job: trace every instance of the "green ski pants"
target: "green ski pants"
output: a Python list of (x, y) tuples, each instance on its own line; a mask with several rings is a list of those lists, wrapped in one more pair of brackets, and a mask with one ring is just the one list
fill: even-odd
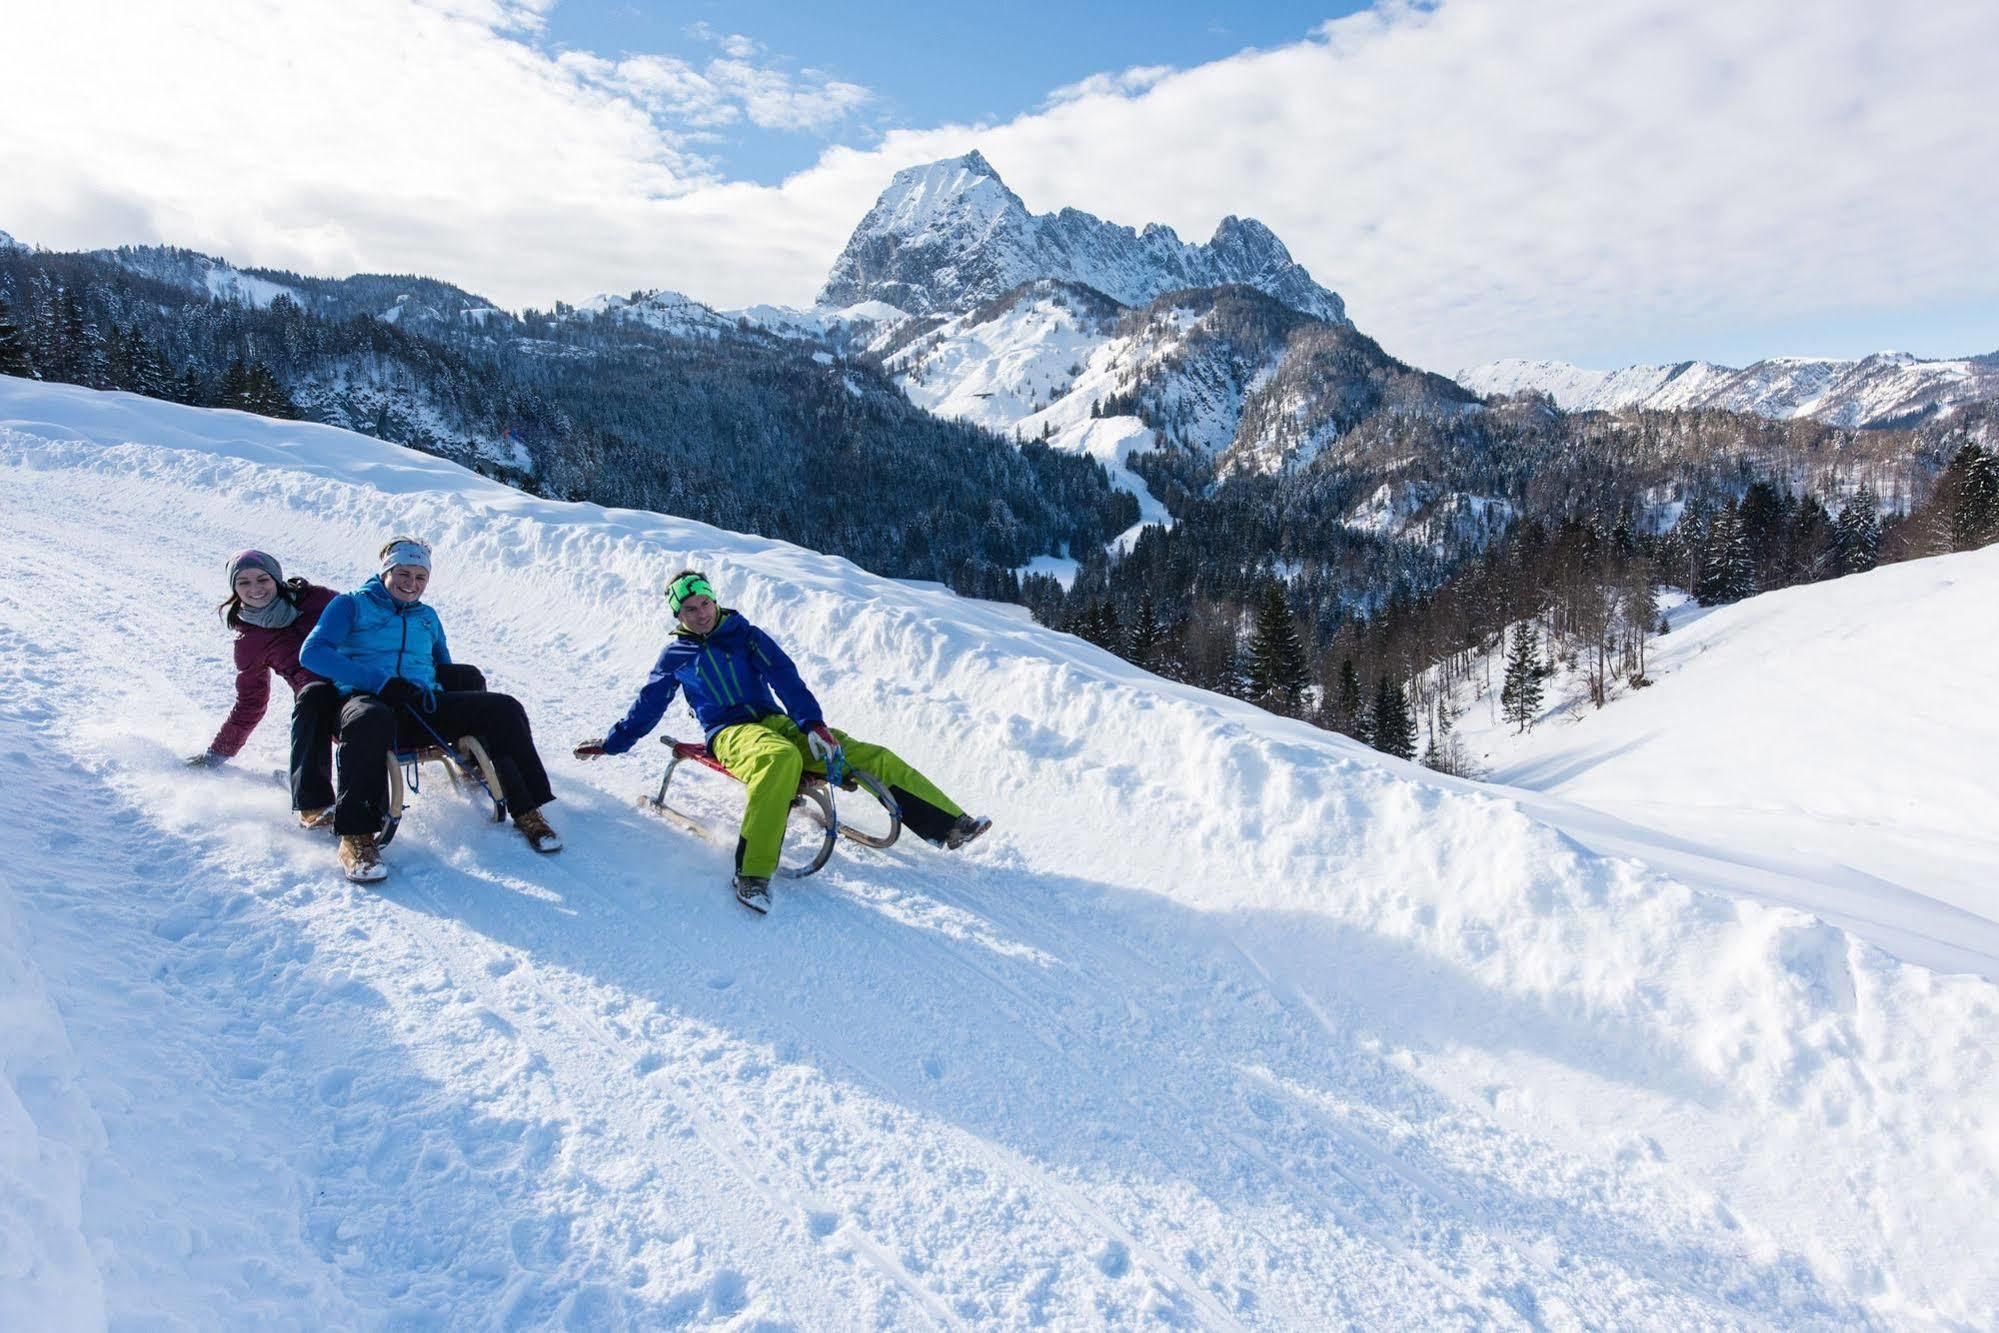
[[(712, 754), (748, 786), (748, 802), (741, 826), (736, 869), (745, 876), (769, 877), (776, 869), (790, 805), (803, 772), (825, 776), (825, 766), (811, 754), (804, 734), (788, 716), (776, 715), (754, 722), (727, 727), (715, 735), (710, 744)], [(940, 840), (963, 810), (922, 774), (886, 747), (854, 739), (834, 728), (849, 765), (871, 773), (893, 792), (902, 810), (905, 826), (926, 839)]]

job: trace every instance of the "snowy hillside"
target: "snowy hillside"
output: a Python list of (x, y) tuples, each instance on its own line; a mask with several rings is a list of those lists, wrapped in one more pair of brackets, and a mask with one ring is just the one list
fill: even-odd
[(1999, 605), (1999, 546), (1888, 566), (1866, 574), (1791, 588), (1706, 610), (1689, 603), (1675, 611), (1673, 632), (1655, 641), (1646, 667), (1652, 686), (1620, 695), (1599, 711), (1588, 706), (1579, 682), (1563, 674), (1551, 682), (1544, 719), (1524, 736), (1500, 719), (1491, 696), (1471, 706), (1458, 732), (1498, 781), (1549, 793), (1609, 815), (1631, 828), (1581, 836), (1611, 848), (1635, 829), (1708, 875), (1770, 900), (1805, 905), (1914, 962), (1999, 979), (1999, 826), (1993, 817), (1992, 756), (1999, 753), (1999, 708), (1991, 689), (1995, 605)]
[(898, 172), (850, 237), (818, 298), (821, 306), (845, 306), (876, 299), (917, 315), (961, 313), (1038, 278), (1084, 284), (1126, 305), (1141, 305), (1166, 292), (1231, 284), (1254, 286), (1296, 310), (1337, 324), (1346, 321), (1341, 298), (1314, 282), (1269, 229), (1252, 219), (1224, 218), (1206, 245), (1185, 244), (1169, 227), (1151, 223), (1141, 231), (1106, 222), (1074, 208), (1033, 216), (981, 154), (976, 151)]
[(734, 322), (681, 293), (662, 289), (632, 293), (629, 297), (602, 293), (577, 307), (578, 315), (640, 325), (672, 336), (692, 338), (714, 338)]
[(1458, 381), (1478, 394), (1489, 395), (1534, 390), (1547, 393), (1566, 411), (1642, 408), (1661, 410), (1700, 408), (1752, 413), (1774, 419), (1812, 418), (1832, 425), (1853, 427), (1904, 424), (1942, 414), (1961, 403), (1999, 399), (1999, 366), (1989, 357), (1949, 360), (1924, 360), (1900, 353), (1885, 352), (1850, 361), (1781, 356), (1738, 369), (1697, 361), (1595, 372), (1564, 363), (1501, 359), (1459, 372)]
[[(1157, 680), (1006, 608), (878, 578), (810, 551), (668, 517), (533, 499), (434, 458), (333, 429), (0, 379), (0, 841), (0, 1327), (299, 1325), (988, 1327), (1168, 1324), (1206, 1328), (1989, 1325), (1999, 1318), (1999, 1275), (1978, 1243), (1999, 1190), (1999, 990), (1906, 964), (1821, 921), (1582, 847), (1597, 814), (1561, 801), (1445, 780), (1247, 706)], [(250, 542), (278, 551), (291, 571), (347, 587), (395, 530), (438, 544), (431, 593), (459, 653), (525, 700), (555, 780), (568, 852), (542, 860), (439, 783), (423, 788), (375, 891), (341, 881), (327, 840), (286, 826), (275, 718), (231, 769), (191, 779), (180, 765), (227, 709), (229, 643), (213, 617), (225, 557)], [(727, 855), (633, 809), (660, 751), (583, 766), (565, 750), (619, 715), (666, 631), (662, 579), (690, 560), (792, 649), (838, 726), (890, 741), (998, 828), (966, 855), (853, 849), (753, 920), (726, 893)], [(1892, 697), (1907, 715), (1952, 703), (1914, 691)], [(708, 788), (718, 819), (738, 797)]]

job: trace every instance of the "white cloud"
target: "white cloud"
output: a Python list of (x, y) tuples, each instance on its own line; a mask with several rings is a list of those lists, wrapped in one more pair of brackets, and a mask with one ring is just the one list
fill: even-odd
[(1174, 72), (1171, 66), (1156, 65), (1130, 68), (1117, 73), (1097, 73), (1077, 82), (1057, 88), (1047, 96), (1046, 104), (1051, 106), (1084, 98), (1111, 95), (1130, 95), (1142, 92)]
[(1560, 355), (1601, 362), (1643, 342), (1701, 354), (1728, 330), (1868, 318), (1999, 298), (1999, 179), (1988, 129), (1989, 54), (1999, 48), (1999, 4), (1954, 0), (1891, 9), (1874, 1), (1448, 0), (1432, 8), (1397, 3), (1327, 26), (1303, 42), (1182, 71), (1100, 75), (1009, 124), (893, 132), (867, 151), (840, 146), (778, 188), (720, 181), (700, 154), (704, 126), (827, 127), (867, 100), (866, 91), (815, 75), (776, 76), (711, 32), (723, 55), (699, 67), (663, 58), (550, 57), (516, 37), (545, 7), (462, 1), (367, 0), (275, 10), (243, 0), (182, 0), (171, 7), (29, 0), (0, 56), (0, 79), (18, 112), (0, 138), (0, 223), (25, 240), (63, 246), (161, 238), (223, 251), (244, 262), (433, 272), (515, 305), (663, 283), (722, 304), (808, 300), (849, 230), (896, 167), (979, 146), (1035, 210), (1074, 205), (1131, 225), (1163, 220), (1200, 239), (1228, 212), (1261, 217), (1391, 350), (1444, 370), (1493, 355)]

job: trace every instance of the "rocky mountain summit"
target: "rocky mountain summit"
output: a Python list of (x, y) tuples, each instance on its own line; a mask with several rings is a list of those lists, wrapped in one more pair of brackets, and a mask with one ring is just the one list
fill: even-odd
[(1140, 306), (1169, 291), (1232, 285), (1253, 286), (1298, 312), (1332, 323), (1347, 323), (1342, 298), (1316, 283), (1268, 228), (1253, 219), (1225, 217), (1205, 246), (1184, 243), (1171, 228), (1154, 222), (1138, 232), (1073, 208), (1046, 215), (1032, 215), (980, 152), (899, 171), (849, 239), (818, 298), (821, 307), (846, 307), (875, 299), (914, 315), (962, 313), (1035, 279), (1052, 279), (1091, 287), (1128, 306)]

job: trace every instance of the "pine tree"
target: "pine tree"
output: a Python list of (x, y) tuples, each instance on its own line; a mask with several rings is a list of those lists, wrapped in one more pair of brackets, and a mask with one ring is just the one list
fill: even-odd
[(1543, 691), (1539, 661), (1538, 630), (1533, 621), (1524, 621), (1516, 628), (1512, 650), (1509, 654), (1501, 691), (1502, 714), (1508, 720), (1516, 723), (1516, 734), (1527, 730), (1539, 715)]
[(21, 329), (12, 322), (11, 313), (4, 298), (0, 298), (0, 374), (28, 378), (39, 378), (29, 349), (27, 340)]
[(283, 419), (295, 419), (298, 414), (297, 409), (268, 366), (259, 360), (253, 360), (246, 373), (242, 407), (263, 416)]
[(1251, 639), (1247, 672), (1249, 698), (1270, 710), (1296, 716), (1309, 676), (1306, 654), (1281, 584), (1273, 579), (1267, 583)]
[(247, 410), (249, 374), (245, 363), (240, 358), (233, 359), (225, 371), (215, 392), (215, 405), (220, 407)]
[(1124, 655), (1127, 660), (1147, 670), (1156, 670), (1161, 653), (1164, 630), (1158, 618), (1150, 590), (1143, 593), (1138, 611), (1128, 631)]
[(1359, 739), (1361, 722), (1367, 704), (1361, 680), (1352, 658), (1342, 657), (1332, 688), (1327, 691), (1326, 725), (1331, 729)]
[(1740, 600), (1754, 591), (1753, 564), (1748, 545), (1736, 507), (1732, 503), (1716, 513), (1709, 524), (1702, 547), (1700, 570), (1694, 591), (1701, 605), (1711, 606)]
[(1975, 549), (1999, 539), (1999, 454), (1989, 452), (1975, 443), (1967, 443), (1953, 458), (1939, 484), (1937, 500), (1949, 510), (1942, 518), (1949, 551), (1963, 551)]
[(1417, 729), (1404, 688), (1385, 673), (1378, 681), (1374, 704), (1373, 744), (1376, 749), (1395, 757), (1407, 760), (1415, 758)]
[(1839, 574), (1846, 575), (1865, 572), (1876, 567), (1881, 536), (1877, 501), (1871, 490), (1863, 487), (1843, 507), (1836, 525), (1834, 539), (1836, 566)]

